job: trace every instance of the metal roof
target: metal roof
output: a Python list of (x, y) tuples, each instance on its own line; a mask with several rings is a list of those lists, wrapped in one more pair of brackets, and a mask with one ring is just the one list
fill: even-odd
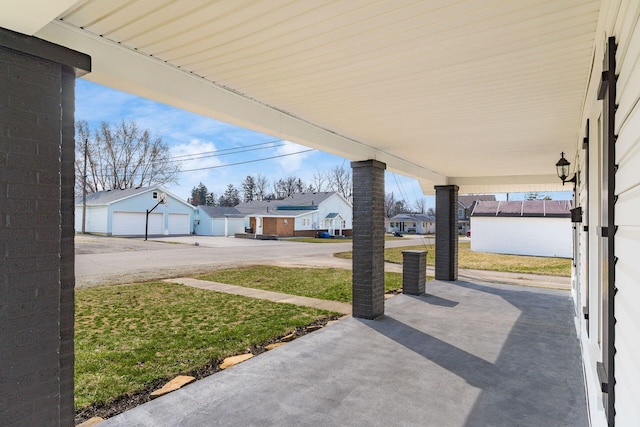
[(530, 200), (526, 201), (478, 201), (471, 216), (487, 216), (510, 217), (565, 217), (570, 218), (571, 201), (565, 200), (559, 201), (549, 200)]

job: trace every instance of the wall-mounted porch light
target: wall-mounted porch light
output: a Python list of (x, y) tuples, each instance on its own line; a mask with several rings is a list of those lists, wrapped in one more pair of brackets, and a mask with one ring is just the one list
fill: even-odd
[(557, 173), (558, 177), (562, 180), (563, 186), (565, 182), (571, 182), (576, 183), (576, 177), (575, 173), (571, 179), (567, 179), (569, 175), (570, 171), (570, 162), (564, 158), (564, 152), (561, 152), (561, 156), (560, 160), (556, 163)]

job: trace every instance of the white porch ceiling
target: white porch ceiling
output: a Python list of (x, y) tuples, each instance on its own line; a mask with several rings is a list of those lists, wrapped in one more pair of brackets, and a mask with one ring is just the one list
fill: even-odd
[(25, 32), (25, 27), (37, 36), (92, 55), (93, 71), (86, 78), (112, 87), (356, 160), (375, 158), (387, 163), (389, 169), (419, 179), (425, 193), (432, 193), (434, 184), (459, 184), (462, 192), (561, 190), (554, 168), (561, 151), (574, 153), (582, 132), (581, 115), (592, 60), (601, 0), (219, 0), (87, 0), (78, 2), (34, 0), (30, 3), (59, 7), (57, 18), (37, 28), (23, 25), (25, 13), (4, 13), (7, 0), (3, 0), (0, 26)]

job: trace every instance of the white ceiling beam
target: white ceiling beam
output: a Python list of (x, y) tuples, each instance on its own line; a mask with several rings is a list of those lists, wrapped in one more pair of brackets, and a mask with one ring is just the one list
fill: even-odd
[(88, 80), (139, 96), (239, 126), (257, 131), (353, 160), (375, 159), (387, 164), (388, 169), (438, 185), (446, 184), (446, 177), (407, 160), (396, 157), (366, 144), (343, 136), (216, 85), (209, 81), (152, 57), (143, 54), (59, 21), (54, 21), (38, 32), (36, 36), (92, 56), (92, 72), (84, 77)]
[(0, 26), (13, 31), (29, 35), (33, 35), (60, 15), (78, 1), (76, 0), (0, 0)]

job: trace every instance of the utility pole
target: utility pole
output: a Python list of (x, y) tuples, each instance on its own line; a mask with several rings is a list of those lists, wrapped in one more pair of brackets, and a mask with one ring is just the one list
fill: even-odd
[(84, 145), (84, 149), (83, 182), (83, 199), (82, 222), (82, 234), (86, 234), (85, 224), (86, 226), (86, 202), (87, 190), (86, 186), (87, 174), (87, 164), (88, 140), (89, 139), (85, 138)]

